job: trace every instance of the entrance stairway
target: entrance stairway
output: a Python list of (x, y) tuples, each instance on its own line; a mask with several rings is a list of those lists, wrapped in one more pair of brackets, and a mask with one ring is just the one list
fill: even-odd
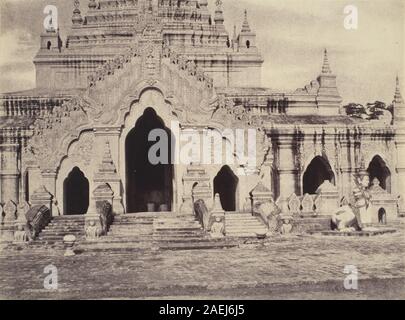
[(252, 237), (257, 237), (257, 233), (265, 233), (267, 230), (265, 226), (258, 218), (253, 216), (249, 213), (242, 213), (237, 212), (233, 213), (227, 213), (225, 216), (225, 233), (227, 237), (245, 238)]
[(191, 215), (171, 215), (165, 217), (161, 216), (154, 221), (154, 231), (153, 236), (155, 244), (159, 249), (166, 250), (186, 250), (209, 249), (216, 249), (233, 247), (237, 246), (237, 244), (224, 238), (220, 239), (212, 239), (209, 235), (205, 233), (200, 223)]
[(85, 228), (84, 230), (85, 218), (83, 214), (79, 216), (62, 216), (54, 217), (51, 221), (42, 231), (39, 235), (37, 239), (29, 245), (37, 247), (45, 246), (49, 246), (59, 248), (64, 248), (63, 240), (64, 236), (69, 235), (74, 235), (79, 242), (85, 240)]
[(107, 235), (97, 240), (97, 242), (102, 247), (119, 248), (120, 246), (123, 250), (130, 249), (136, 250), (139, 249), (146, 249), (150, 248), (153, 241), (153, 222), (156, 218), (158, 214), (156, 213), (140, 213), (138, 214), (132, 214), (118, 215), (114, 217), (114, 221), (109, 230)]
[(85, 216), (66, 216), (54, 217), (47, 227), (42, 231), (37, 239), (28, 245), (34, 248), (50, 248), (64, 249), (63, 238), (67, 234), (76, 236), (76, 246), (79, 250), (102, 251), (107, 250), (117, 252), (123, 251), (150, 250), (188, 250), (229, 248), (238, 246), (240, 242), (237, 238), (257, 237), (257, 232), (264, 231), (264, 225), (255, 217), (247, 213), (226, 213), (225, 218), (225, 229), (226, 237), (215, 239), (205, 232), (200, 224), (193, 215), (180, 215), (173, 213), (145, 213), (127, 214), (115, 216), (107, 235), (100, 238), (95, 241), (88, 241), (85, 237)]

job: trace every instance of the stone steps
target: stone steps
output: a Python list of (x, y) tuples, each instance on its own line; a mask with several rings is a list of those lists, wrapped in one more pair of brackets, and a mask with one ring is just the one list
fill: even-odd
[(168, 244), (161, 244), (158, 249), (165, 250), (198, 250), (219, 249), (232, 248), (238, 246), (238, 244), (236, 243), (231, 242), (229, 243), (224, 241), (214, 242), (210, 241), (205, 243), (201, 242), (196, 245), (184, 243), (177, 243), (179, 244), (174, 243)]
[(193, 216), (188, 215), (186, 216), (181, 216), (165, 218), (161, 218), (154, 221), (154, 231), (153, 238), (156, 246), (161, 250), (196, 250), (217, 249), (233, 247), (237, 244), (225, 242), (225, 239), (211, 239), (204, 231), (201, 225)]
[(101, 238), (97, 241), (99, 244), (115, 250), (120, 247), (127, 247), (129, 246), (133, 249), (146, 248), (150, 248), (153, 242), (152, 236), (153, 234), (153, 222), (155, 218), (155, 214), (145, 213), (140, 213), (138, 214), (128, 214), (115, 216), (107, 236)]
[(145, 226), (151, 225), (154, 222), (152, 221), (115, 221), (114, 220), (113, 225), (126, 226), (133, 226), (131, 225), (136, 224), (140, 226), (144, 225)]
[(49, 226), (43, 229), (42, 233), (55, 232), (66, 232), (70, 231), (74, 232), (76, 231), (80, 231), (84, 229), (84, 225), (82, 226), (75, 226), (69, 227), (61, 226), (49, 227)]
[(225, 230), (226, 236), (237, 238), (257, 237), (257, 232), (262, 233), (267, 231), (265, 226), (258, 218), (253, 216), (249, 213), (229, 213), (225, 215)]
[(139, 213), (141, 214), (120, 215), (115, 217), (107, 235), (94, 241), (85, 240), (85, 216), (69, 216), (55, 217), (34, 242), (28, 245), (34, 250), (40, 250), (41, 248), (64, 249), (63, 236), (70, 234), (76, 236), (77, 240), (75, 247), (85, 250), (100, 250), (104, 248), (113, 252), (121, 250), (125, 252), (133, 250), (189, 250), (230, 248), (238, 245), (236, 237), (257, 237), (252, 229), (260, 227), (259, 221), (254, 217), (244, 214), (234, 214), (227, 220), (228, 231), (231, 239), (222, 238), (218, 239), (211, 238), (209, 234), (206, 234), (201, 225), (192, 215), (176, 215), (172, 213)]
[(117, 217), (114, 221), (107, 236), (101, 238), (98, 242), (100, 246), (88, 244), (88, 246), (100, 248), (103, 246), (112, 250), (117, 250), (130, 251), (132, 247), (134, 250), (146, 247), (164, 250), (187, 250), (210, 249), (236, 246), (233, 244), (225, 243), (224, 241), (207, 237), (200, 224), (192, 215), (178, 215), (172, 214), (152, 214), (155, 218), (150, 217), (151, 214), (145, 214), (125, 215)]
[(63, 240), (64, 236), (69, 235), (74, 235), (78, 242), (85, 240), (85, 218), (84, 214), (79, 216), (62, 216), (54, 217), (44, 230), (39, 234), (38, 238), (29, 245), (37, 247), (41, 246), (64, 247)]

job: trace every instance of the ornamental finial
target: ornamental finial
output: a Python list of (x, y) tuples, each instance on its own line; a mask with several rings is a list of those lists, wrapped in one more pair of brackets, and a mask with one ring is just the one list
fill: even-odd
[(324, 59), (322, 69), (322, 73), (324, 74), (328, 74), (332, 73), (331, 69), (330, 68), (328, 57), (328, 52), (326, 48), (325, 47), (324, 54)]

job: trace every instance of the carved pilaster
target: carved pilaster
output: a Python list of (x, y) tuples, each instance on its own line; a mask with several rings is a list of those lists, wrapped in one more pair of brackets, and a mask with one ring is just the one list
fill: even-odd
[(19, 175), (18, 160), (19, 144), (4, 144), (0, 145), (1, 153), (1, 173), (0, 171), (1, 179), (1, 199), (3, 203), (11, 200), (17, 203), (19, 198)]
[(297, 177), (299, 170), (296, 165), (294, 150), (295, 150), (295, 139), (293, 135), (289, 134), (283, 134), (282, 136), (281, 134), (277, 143), (278, 151), (278, 168), (280, 191), (280, 199), (287, 199), (291, 194), (296, 193)]
[(354, 153), (352, 144), (348, 141), (344, 141), (340, 143), (341, 147), (341, 156), (340, 171), (341, 175), (340, 194), (348, 198), (352, 192), (353, 176), (356, 172), (354, 161)]
[(121, 180), (118, 174), (117, 169), (112, 158), (111, 153), (110, 144), (107, 139), (104, 144), (103, 158), (98, 166), (97, 170), (94, 176), (94, 183), (97, 185), (108, 183), (111, 187), (114, 193), (114, 197), (112, 201), (113, 210), (116, 214), (120, 214), (124, 213), (124, 208), (122, 204), (121, 189)]

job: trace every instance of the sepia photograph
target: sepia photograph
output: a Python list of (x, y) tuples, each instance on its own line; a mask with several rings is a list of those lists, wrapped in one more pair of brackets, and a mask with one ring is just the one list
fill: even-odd
[(295, 300), (405, 300), (405, 0), (0, 0), (0, 300), (149, 300), (157, 303), (145, 311), (149, 318), (254, 318), (248, 301)]

